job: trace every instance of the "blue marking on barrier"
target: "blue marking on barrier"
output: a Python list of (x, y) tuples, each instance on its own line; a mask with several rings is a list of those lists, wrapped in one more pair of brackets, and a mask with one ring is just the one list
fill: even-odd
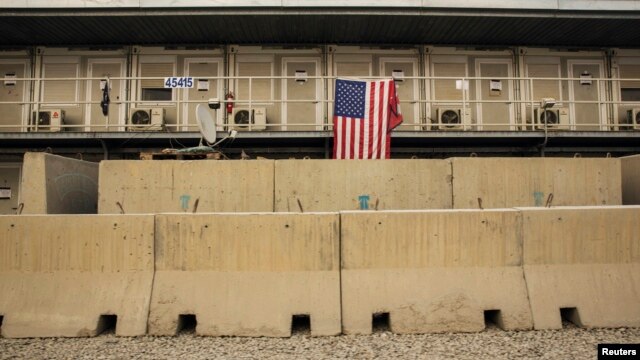
[(533, 193), (535, 204), (535, 206), (543, 206), (544, 193), (542, 192), (537, 191)]
[(180, 198), (182, 210), (187, 211), (189, 206), (190, 195), (183, 195)]
[(360, 208), (360, 210), (368, 210), (369, 208), (369, 204), (368, 204), (370, 197), (369, 195), (361, 195), (358, 197)]

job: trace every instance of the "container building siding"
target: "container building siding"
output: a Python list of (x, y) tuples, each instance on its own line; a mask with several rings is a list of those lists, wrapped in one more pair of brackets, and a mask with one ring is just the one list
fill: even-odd
[[(114, 128), (107, 128), (106, 119), (96, 104), (82, 104), (86, 101), (99, 101), (102, 94), (99, 80), (72, 81), (76, 78), (192, 76), (196, 77), (236, 76), (240, 77), (293, 76), (296, 70), (305, 70), (309, 76), (332, 76), (353, 77), (390, 76), (394, 70), (402, 70), (406, 76), (447, 77), (525, 77), (533, 80), (500, 81), (500, 91), (492, 91), (489, 79), (468, 81), (465, 98), (453, 79), (407, 79), (398, 87), (406, 120), (401, 130), (420, 130), (436, 118), (439, 108), (459, 107), (467, 99), (469, 130), (520, 130), (513, 125), (530, 123), (534, 105), (543, 97), (552, 97), (558, 101), (558, 107), (567, 108), (573, 130), (616, 130), (605, 125), (625, 123), (628, 110), (640, 107), (640, 82), (623, 80), (640, 78), (640, 50), (612, 49), (573, 51), (558, 49), (527, 48), (483, 49), (421, 46), (394, 48), (325, 45), (311, 48), (292, 49), (285, 46), (224, 46), (202, 49), (133, 46), (106, 50), (44, 47), (0, 52), (0, 76), (23, 78), (43, 78), (38, 90), (33, 82), (3, 82), (0, 94), (0, 132), (15, 132), (28, 123), (29, 105), (1, 103), (40, 101), (43, 109), (61, 109), (65, 111), (68, 131), (124, 130), (130, 108), (157, 106), (146, 90), (163, 88), (159, 80), (111, 81), (111, 97), (113, 102), (108, 121)], [(196, 130), (194, 101), (221, 98), (230, 90), (238, 103), (251, 99), (254, 105), (266, 107), (268, 130), (320, 130), (331, 116), (331, 107), (325, 103), (285, 103), (289, 100), (318, 98), (331, 100), (333, 83), (311, 78), (304, 86), (295, 86), (294, 80), (256, 78), (251, 81), (251, 95), (247, 79), (224, 81), (210, 79), (199, 88), (170, 91), (164, 95), (165, 122), (173, 131)], [(587, 72), (594, 79), (620, 79), (620, 81), (596, 81), (588, 86), (580, 86), (574, 81), (534, 80), (539, 78), (576, 78)], [(68, 78), (70, 81), (46, 81), (47, 78)], [(620, 100), (626, 104), (606, 105)], [(602, 104), (584, 102), (601, 100)], [(218, 122), (224, 121), (220, 110)]]

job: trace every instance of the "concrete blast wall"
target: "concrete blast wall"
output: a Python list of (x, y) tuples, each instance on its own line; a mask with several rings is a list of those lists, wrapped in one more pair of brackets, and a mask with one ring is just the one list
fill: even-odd
[(548, 201), (554, 206), (622, 205), (621, 159), (498, 158), (455, 158), (451, 160), (376, 160), (350, 161), (309, 160), (247, 161), (102, 161), (101, 166), (99, 205), (99, 213), (220, 212), (297, 212), (363, 210), (369, 209), (392, 210), (468, 208), (503, 208), (521, 206), (545, 206)]
[(97, 214), (99, 164), (95, 163), (72, 159), (45, 153), (25, 153), (23, 166), (20, 201), (24, 204), (22, 214)]
[(99, 213), (106, 214), (128, 213), (199, 212), (240, 212), (273, 211), (274, 161), (145, 161), (135, 160), (133, 161), (104, 161), (100, 163), (101, 174), (100, 178)]
[(525, 206), (545, 206), (551, 195), (551, 206), (622, 205), (621, 176), (620, 159), (546, 158), (453, 158), (453, 207), (458, 209), (471, 208), (499, 208)]
[(153, 276), (153, 255), (154, 221), (153, 216), (99, 216), (95, 215), (71, 216), (50, 215), (46, 216), (0, 216), (0, 315), (4, 316), (2, 327), (2, 337), (24, 337), (93, 336), (100, 332), (104, 324), (100, 321), (100, 315), (117, 315), (116, 335), (132, 336), (145, 334)]
[(564, 315), (573, 322), (586, 327), (605, 327), (640, 326), (640, 220), (640, 207), (635, 207), (540, 209), (523, 209), (524, 268), (535, 329), (557, 329), (562, 327), (560, 309), (564, 308)]
[(621, 158), (622, 176), (622, 199), (624, 205), (640, 205), (640, 155), (635, 155)]
[(116, 335), (174, 335), (181, 327), (180, 315), (195, 315), (197, 334), (219, 336), (290, 336), (293, 315), (309, 315), (312, 335), (359, 334), (371, 333), (373, 314), (389, 313), (391, 331), (403, 333), (482, 331), (485, 311), (504, 329), (561, 328), (561, 315), (585, 327), (640, 326), (640, 206), (473, 210), (367, 211), (332, 213), (161, 214), (153, 215), (39, 215), (0, 216), (0, 314), (4, 317), (0, 331), (4, 337), (93, 336), (102, 331), (101, 315), (117, 315)]
[(341, 332), (340, 307), (339, 214), (167, 214), (156, 217), (156, 269), (149, 320), (149, 333), (156, 335), (176, 334), (180, 326), (179, 315), (196, 315), (196, 333), (201, 335), (266, 336), (290, 336), (292, 315), (310, 315), (311, 335), (335, 335)]
[(500, 310), (495, 319), (504, 329), (528, 329), (533, 327), (521, 262), (522, 250), (520, 239), (520, 215), (514, 210), (484, 211), (469, 210), (459, 211), (445, 211), (397, 212), (346, 212), (341, 214), (342, 307), (343, 331), (348, 334), (366, 334), (372, 332), (372, 314), (389, 313), (391, 331), (398, 333), (459, 332), (479, 331), (485, 328), (484, 310)]
[(275, 162), (275, 212), (298, 212), (302, 206), (303, 211), (330, 211), (376, 209), (448, 209), (452, 207), (451, 184), (451, 166), (447, 160), (356, 160), (350, 161), (314, 160), (283, 160)]

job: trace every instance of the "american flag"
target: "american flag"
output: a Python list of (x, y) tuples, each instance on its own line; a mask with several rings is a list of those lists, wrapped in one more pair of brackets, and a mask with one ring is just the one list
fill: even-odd
[(334, 144), (333, 159), (385, 159), (390, 157), (390, 132), (402, 122), (402, 116), (400, 112), (399, 101), (396, 95), (395, 81), (389, 80), (364, 81), (337, 79), (335, 88), (334, 125)]

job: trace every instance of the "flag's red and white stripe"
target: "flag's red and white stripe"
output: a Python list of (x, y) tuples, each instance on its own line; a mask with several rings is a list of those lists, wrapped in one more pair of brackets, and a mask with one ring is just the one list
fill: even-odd
[(394, 80), (366, 81), (366, 90), (364, 118), (356, 118), (340, 116), (334, 116), (334, 159), (384, 159), (389, 158), (390, 150), (390, 131), (402, 122), (402, 116), (399, 112), (399, 102), (396, 95)]

